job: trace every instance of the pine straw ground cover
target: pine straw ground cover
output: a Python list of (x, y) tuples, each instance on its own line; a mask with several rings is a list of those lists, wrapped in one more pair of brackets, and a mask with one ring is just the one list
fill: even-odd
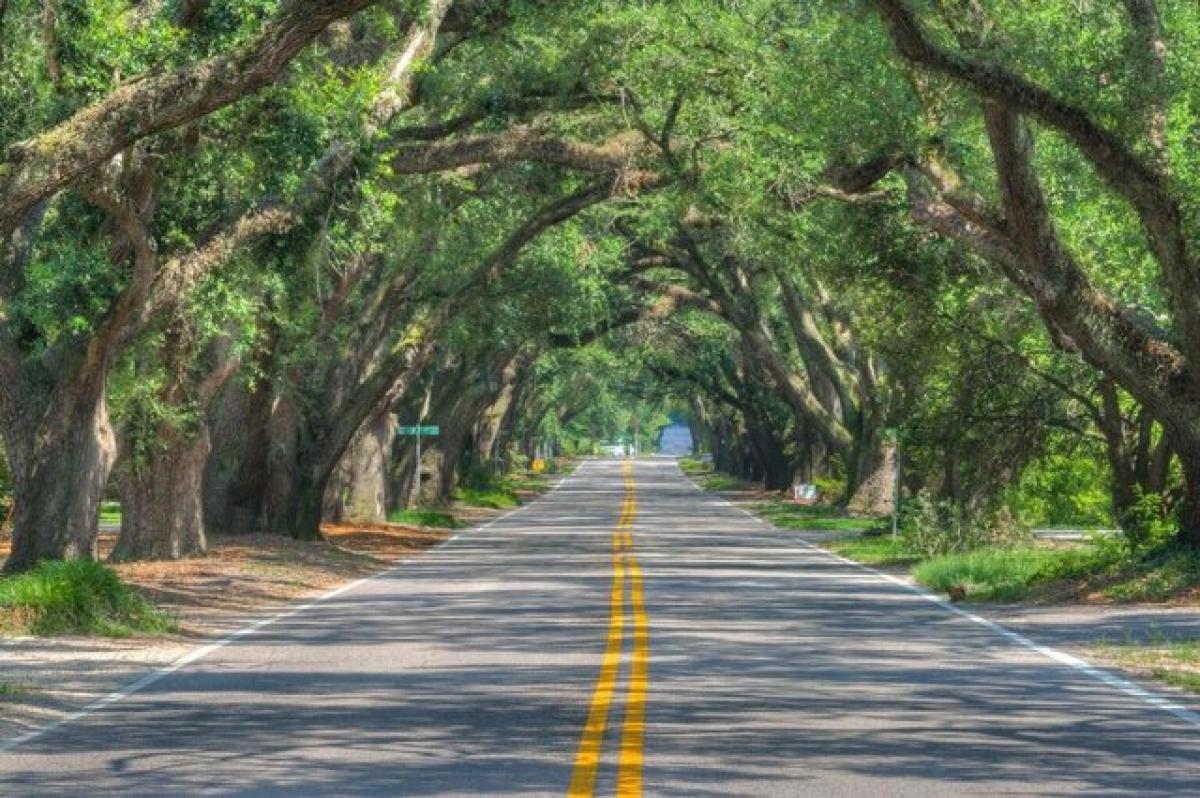
[[(46, 620), (40, 608), (44, 603), (42, 585), (24, 586), (15, 600), (4, 601), (6, 593), (19, 593), (12, 578), (0, 579), (0, 634), (97, 634), (114, 636), (168, 634), (199, 638), (229, 626), (242, 616), (327, 590), (343, 582), (376, 573), (389, 564), (439, 544), (451, 534), (451, 530), (392, 524), (330, 524), (323, 526), (325, 540), (297, 541), (286, 537), (257, 535), (212, 538), (207, 556), (168, 562), (121, 563), (106, 568), (70, 566), (70, 583), (56, 586), (61, 593), (86, 593), (74, 603), (88, 606), (95, 596), (114, 596), (114, 603), (128, 602), (131, 612), (96, 617), (55, 612)], [(100, 538), (100, 555), (105, 557), (115, 541), (115, 533), (104, 532)], [(7, 555), (8, 541), (0, 541), (0, 557)], [(105, 571), (117, 575), (119, 583), (103, 577)], [(76, 579), (76, 571), (86, 571), (86, 580)], [(75, 624), (67, 622), (74, 616), (81, 620)], [(62, 564), (55, 564), (51, 570), (62, 570)]]

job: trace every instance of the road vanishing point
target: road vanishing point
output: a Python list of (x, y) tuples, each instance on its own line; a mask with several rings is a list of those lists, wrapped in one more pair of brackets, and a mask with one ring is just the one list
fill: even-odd
[(1148, 691), (916, 592), (898, 581), (848, 563), (696, 489), (670, 460), (590, 460), (546, 497), (414, 560), (208, 645), (169, 671), (155, 672), (58, 726), (0, 752), (0, 794), (46, 796), (319, 795), (444, 796), (743, 796), (1200, 795), (1200, 718)]

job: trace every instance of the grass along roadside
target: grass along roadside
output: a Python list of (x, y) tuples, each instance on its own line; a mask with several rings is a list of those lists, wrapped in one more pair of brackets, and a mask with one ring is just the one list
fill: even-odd
[(826, 504), (799, 505), (776, 493), (766, 493), (760, 484), (715, 471), (712, 465), (696, 458), (680, 458), (677, 465), (685, 475), (697, 481), (701, 488), (710, 492), (743, 493), (753, 493), (755, 501), (747, 508), (778, 528), (814, 531), (861, 532), (881, 522), (874, 519), (850, 517), (839, 508)]
[(695, 458), (681, 458), (678, 462), (680, 469), (685, 475), (697, 481), (702, 489), (712, 492), (734, 492), (757, 491), (761, 488), (759, 484), (738, 478), (728, 474), (717, 472), (711, 464)]
[(461, 486), (454, 492), (452, 501), (446, 506), (419, 507), (392, 511), (388, 515), (388, 523), (435, 529), (460, 529), (471, 525), (477, 515), (476, 510), (510, 510), (550, 490), (565, 474), (569, 474), (576, 465), (574, 461), (557, 462), (552, 473), (540, 473), (524, 470), (501, 476), (489, 475), (483, 484)]
[(907, 547), (903, 541), (888, 534), (856, 535), (856, 536), (828, 541), (821, 545), (844, 557), (870, 566), (909, 566), (920, 562), (920, 556)]
[[(451, 509), (416, 509), (392, 514), (392, 524), (353, 522), (323, 525), (324, 540), (304, 541), (265, 535), (244, 535), (212, 538), (208, 555), (177, 561), (122, 563), (112, 567), (98, 562), (46, 562), (26, 574), (0, 577), (0, 636), (86, 635), (108, 637), (178, 633), (188, 636), (203, 636), (226, 625), (233, 616), (290, 601), (375, 572), (401, 558), (442, 542), (452, 530), (488, 519), (496, 510), (467, 506)], [(111, 530), (101, 532), (99, 546), (101, 559), (111, 551), (117, 534)], [(537, 480), (525, 490), (528, 496), (546, 490), (553, 482)], [(104, 513), (119, 519), (119, 507), (105, 503)], [(0, 540), (0, 559), (7, 554), (7, 540)], [(482, 500), (505, 504), (485, 495)]]
[(1117, 603), (1162, 602), (1183, 605), (1200, 604), (1200, 554), (1168, 546), (1133, 556), (1115, 540), (1063, 542), (1037, 541), (1010, 547), (997, 547), (926, 557), (908, 547), (903, 538), (892, 539), (890, 535), (861, 535), (824, 544), (840, 555), (870, 565), (906, 566), (915, 580), (924, 586), (958, 600), (986, 602), (1073, 603)]
[[(909, 545), (903, 535), (895, 538), (878, 528), (879, 521), (847, 517), (828, 505), (799, 506), (774, 495), (747, 506), (760, 517), (781, 529), (859, 533), (826, 541), (822, 545), (842, 556), (870, 566), (906, 567), (917, 582), (955, 600), (986, 602), (1075, 603), (1116, 603), (1161, 602), (1185, 605), (1200, 604), (1200, 554), (1168, 546), (1132, 555), (1119, 537), (1102, 534), (1080, 541), (1024, 540), (1013, 545), (989, 547), (929, 557)], [(685, 474), (699, 479), (706, 490), (721, 491), (737, 481), (714, 473), (711, 465), (685, 457), (678, 462)]]
[(848, 517), (837, 508), (827, 505), (800, 505), (775, 497), (754, 504), (750, 509), (765, 520), (782, 529), (829, 531), (863, 531), (877, 524), (876, 519)]
[(129, 636), (136, 633), (159, 634), (174, 631), (176, 622), (143, 596), (122, 582), (113, 570), (99, 563), (86, 561), (46, 561), (27, 573), (0, 577), (0, 632), (8, 634), (61, 635), (91, 634), (113, 637)]
[(1159, 637), (1142, 642), (1127, 642), (1115, 644), (1105, 640), (1098, 641), (1089, 648), (1089, 655), (1094, 659), (1129, 670), (1141, 676), (1150, 678), (1191, 692), (1200, 693), (1200, 639), (1175, 640)]
[(977, 601), (1008, 602), (1032, 598), (1038, 585), (1074, 578), (1102, 566), (1100, 553), (1089, 546), (1023, 546), (1010, 548), (990, 548), (929, 558), (916, 564), (911, 572), (921, 585), (955, 598)]
[(442, 529), (459, 529), (465, 524), (449, 512), (428, 508), (413, 508), (393, 511), (387, 515), (390, 523)]

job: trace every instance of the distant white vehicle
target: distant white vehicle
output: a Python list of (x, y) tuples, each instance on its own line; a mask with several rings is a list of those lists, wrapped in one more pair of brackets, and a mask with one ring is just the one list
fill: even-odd
[(629, 455), (631, 447), (627, 444), (604, 444), (598, 447), (600, 454), (611, 457), (623, 457)]

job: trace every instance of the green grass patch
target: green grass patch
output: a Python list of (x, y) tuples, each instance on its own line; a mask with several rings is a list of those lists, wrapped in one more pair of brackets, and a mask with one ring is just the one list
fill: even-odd
[(461, 523), (451, 514), (447, 512), (424, 508), (397, 510), (389, 513), (388, 520), (393, 523), (428, 527), (454, 529), (460, 527)]
[(806, 530), (837, 531), (852, 531), (868, 529), (876, 523), (873, 519), (853, 518), (845, 515), (836, 508), (826, 505), (799, 505), (780, 500), (772, 500), (757, 504), (753, 509), (758, 515), (780, 528)]
[(697, 458), (679, 458), (678, 465), (680, 469), (685, 475), (692, 476), (701, 476), (713, 472), (713, 467), (711, 463), (707, 463)]
[(958, 598), (980, 601), (1014, 601), (1026, 598), (1034, 587), (1052, 581), (1078, 578), (1106, 567), (1105, 554), (1091, 545), (1065, 547), (1046, 547), (1026, 546), (1010, 548), (989, 548), (963, 553), (934, 557), (918, 564), (912, 571), (917, 581), (935, 591), (956, 594)]
[(1200, 671), (1183, 671), (1160, 668), (1151, 670), (1152, 678), (1182, 689), (1193, 692), (1200, 693)]
[(1200, 693), (1200, 639), (1172, 640), (1159, 636), (1144, 642), (1131, 642), (1115, 645), (1102, 641), (1093, 646), (1095, 653), (1101, 658), (1114, 662), (1120, 666), (1137, 670), (1147, 674), (1154, 679), (1188, 691)]
[(24, 695), (32, 692), (33, 688), (27, 685), (4, 682), (0, 682), (0, 698)]
[(880, 535), (862, 535), (828, 542), (823, 545), (844, 557), (869, 565), (912, 565), (920, 560), (919, 555), (906, 547), (902, 539), (894, 538), (889, 533)]
[(552, 474), (527, 471), (512, 474), (506, 477), (500, 486), (493, 486), (487, 490), (503, 490), (511, 493), (517, 490), (533, 491), (539, 493), (544, 492), (563, 477), (563, 471)]
[(114, 571), (99, 563), (87, 561), (45, 561), (29, 572), (0, 579), (0, 622), (5, 632), (44, 635), (69, 634), (91, 634), (116, 637), (128, 636), (136, 632), (163, 633), (175, 629), (174, 621), (145, 598), (121, 582)]
[(759, 488), (758, 484), (749, 482), (730, 475), (719, 473), (713, 473), (702, 480), (701, 486), (704, 490), (714, 492), (755, 490)]
[(113, 501), (103, 501), (100, 506), (99, 517), (99, 521), (101, 525), (110, 526), (119, 526), (121, 522), (121, 510), (119, 502)]
[(471, 506), (498, 509), (507, 509), (514, 508), (520, 505), (520, 500), (514, 491), (506, 487), (498, 487), (485, 489), (464, 487), (455, 492), (455, 498), (464, 504)]

